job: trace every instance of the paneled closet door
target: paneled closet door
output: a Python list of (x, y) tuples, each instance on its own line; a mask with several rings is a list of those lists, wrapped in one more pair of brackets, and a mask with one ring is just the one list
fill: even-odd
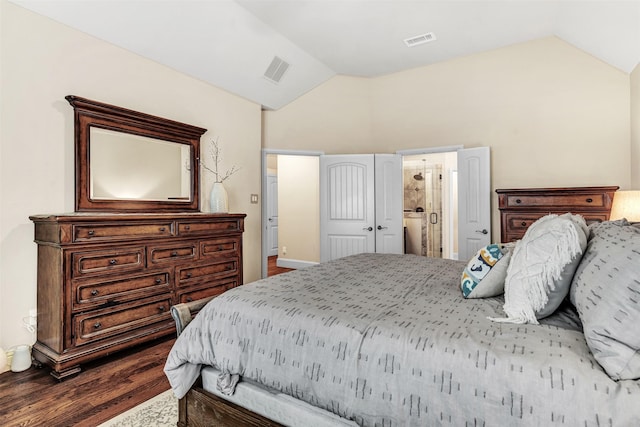
[(402, 171), (402, 156), (395, 154), (375, 154), (375, 187), (376, 253), (393, 253), (400, 254), (404, 253), (403, 218), (403, 196)]
[(479, 147), (477, 148), (458, 150), (458, 260), (468, 260), (481, 248), (491, 243), (491, 217), (490, 202), (491, 198), (490, 177), (490, 147)]
[(389, 252), (402, 253), (402, 206), (401, 161), (398, 155), (382, 155), (376, 163), (376, 156), (372, 155), (340, 155), (320, 156), (320, 229), (321, 261), (327, 261), (350, 255), (366, 252)]

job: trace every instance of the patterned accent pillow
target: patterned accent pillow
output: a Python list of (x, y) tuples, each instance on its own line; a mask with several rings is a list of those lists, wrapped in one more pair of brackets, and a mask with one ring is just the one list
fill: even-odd
[(483, 298), (496, 296), (504, 293), (504, 283), (511, 253), (504, 245), (492, 244), (480, 249), (469, 262), (462, 273), (461, 284), (462, 293), (465, 298)]
[(630, 225), (624, 220), (593, 224), (590, 228), (591, 236), (586, 252), (574, 276), (569, 297), (576, 308), (581, 319), (586, 340), (595, 358), (613, 380), (640, 379), (640, 334), (637, 329), (640, 324), (640, 229)]

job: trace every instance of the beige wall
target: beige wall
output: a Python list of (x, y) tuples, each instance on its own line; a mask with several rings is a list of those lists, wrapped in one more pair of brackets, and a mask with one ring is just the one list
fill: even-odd
[(363, 148), (370, 146), (373, 137), (371, 133), (372, 121), (370, 113), (372, 106), (370, 84), (371, 80), (354, 77), (337, 76), (277, 111), (265, 111), (263, 117), (263, 148), (317, 151), (323, 151), (328, 154), (363, 153)]
[[(36, 246), (33, 242), (33, 226), (28, 217), (33, 214), (71, 212), (74, 208), (73, 110), (63, 97), (72, 94), (109, 103), (210, 129), (203, 137), (203, 143), (218, 136), (223, 151), (221, 168), (225, 170), (235, 164), (242, 169), (225, 182), (229, 195), (230, 211), (247, 213), (244, 240), (244, 268), (245, 282), (260, 278), (260, 205), (250, 204), (250, 193), (260, 193), (261, 106), (255, 104), (131, 53), (113, 46), (6, 2), (0, 0), (1, 32), (1, 67), (0, 179), (0, 346), (5, 348), (22, 343), (31, 343), (36, 339), (21, 326), (21, 321), (36, 304)], [(206, 211), (212, 179), (209, 173), (203, 176), (202, 207)]]
[(640, 189), (640, 65), (637, 65), (631, 75), (631, 109), (631, 153), (630, 157), (631, 165), (631, 182), (629, 188), (622, 188), (625, 189), (632, 189), (636, 190)]
[[(630, 89), (629, 76), (555, 37), (550, 37), (373, 79), (337, 77), (280, 110), (264, 113), (264, 147), (273, 148), (322, 149), (329, 153), (393, 152), (400, 149), (456, 145), (492, 147), (492, 188), (607, 185), (629, 186), (631, 173), (628, 159), (630, 151)], [(499, 236), (497, 198), (493, 197), (493, 237)], [(348, 95), (345, 103), (336, 102), (343, 93)]]
[[(320, 262), (319, 197), (319, 158), (315, 156), (300, 156), (278, 155), (278, 207), (279, 227), (278, 231), (279, 257), (295, 261)], [(286, 255), (282, 250), (283, 246), (287, 248)]]

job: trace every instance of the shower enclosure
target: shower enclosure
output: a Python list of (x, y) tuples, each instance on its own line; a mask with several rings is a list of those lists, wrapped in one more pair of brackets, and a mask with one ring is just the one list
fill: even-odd
[(403, 163), (404, 207), (404, 218), (406, 234), (406, 252), (429, 257), (442, 257), (443, 216), (443, 163), (430, 161), (428, 156), (406, 156)]

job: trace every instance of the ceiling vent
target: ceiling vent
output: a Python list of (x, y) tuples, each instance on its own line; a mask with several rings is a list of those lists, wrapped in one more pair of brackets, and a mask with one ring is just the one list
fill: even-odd
[(436, 40), (436, 37), (434, 33), (430, 32), (428, 33), (412, 37), (404, 40), (405, 44), (409, 47), (412, 47), (426, 43), (431, 42)]
[(275, 56), (267, 69), (264, 74), (265, 78), (275, 83), (279, 83), (287, 70), (291, 65), (279, 57)]

